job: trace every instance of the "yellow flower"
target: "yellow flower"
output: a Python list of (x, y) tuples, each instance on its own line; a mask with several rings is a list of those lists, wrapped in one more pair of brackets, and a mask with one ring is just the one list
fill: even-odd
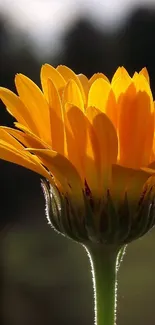
[(153, 193), (154, 185), (153, 178), (149, 179), (154, 173), (153, 167), (154, 151), (154, 104), (149, 82), (149, 77), (146, 69), (141, 69), (140, 74), (136, 72), (132, 78), (123, 67), (118, 68), (110, 82), (106, 76), (101, 73), (94, 74), (89, 80), (83, 74), (77, 75), (66, 66), (59, 66), (55, 68), (45, 63), (41, 70), (41, 80), (42, 90), (27, 77), (18, 73), (15, 78), (15, 83), (18, 95), (5, 88), (0, 87), (0, 97), (8, 110), (16, 119), (15, 125), (18, 129), (0, 127), (0, 158), (18, 164), (38, 173), (50, 182), (45, 187), (49, 210), (54, 216), (52, 220), (56, 229), (80, 240), (90, 239), (107, 242), (127, 242), (146, 232), (154, 223), (154, 215), (153, 211), (154, 203)]

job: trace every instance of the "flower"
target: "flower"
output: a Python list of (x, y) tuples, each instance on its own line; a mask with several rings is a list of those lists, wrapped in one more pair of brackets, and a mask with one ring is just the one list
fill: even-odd
[(5, 88), (0, 87), (0, 96), (9, 113), (13, 115), (17, 121), (15, 125), (18, 129), (0, 127), (0, 158), (23, 166), (42, 175), (47, 181), (43, 184), (46, 197), (48, 214), (54, 227), (59, 231), (81, 242), (89, 240), (100, 242), (124, 244), (142, 235), (150, 229), (155, 223), (154, 208), (154, 162), (155, 158), (154, 143), (154, 104), (147, 71), (145, 68), (131, 78), (123, 66), (118, 68), (111, 81), (102, 73), (96, 73), (88, 80), (84, 74), (77, 75), (67, 67), (62, 65), (55, 68), (45, 63), (41, 70), (41, 80), (42, 90), (27, 77), (18, 73), (15, 78), (15, 83), (18, 95)]

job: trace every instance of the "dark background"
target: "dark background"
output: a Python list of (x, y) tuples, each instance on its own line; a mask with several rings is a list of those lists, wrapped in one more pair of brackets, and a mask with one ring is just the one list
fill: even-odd
[[(93, 324), (93, 296), (89, 263), (87, 256), (83, 248), (63, 237), (54, 233), (47, 223), (44, 210), (44, 199), (41, 188), (39, 176), (18, 166), (0, 160), (0, 309), (0, 325), (48, 325), (71, 324), (80, 325)], [(116, 30), (100, 30), (90, 19), (83, 17), (76, 21), (63, 37), (62, 41), (64, 45), (63, 51), (60, 50), (59, 55), (55, 56), (52, 51), (48, 58), (43, 56), (39, 59), (33, 52), (29, 41), (23, 34), (22, 39), (22, 46), (18, 47), (12, 40), (7, 21), (3, 15), (0, 16), (0, 85), (14, 90), (14, 75), (18, 72), (24, 73), (40, 85), (39, 76), (40, 66), (47, 61), (55, 66), (59, 64), (66, 64), (77, 73), (82, 72), (89, 77), (96, 72), (104, 72), (110, 79), (119, 65), (125, 66), (131, 74), (145, 66), (147, 67), (150, 75), (152, 90), (155, 96), (155, 11), (146, 7), (141, 7), (129, 13), (122, 26)], [(118, 325), (136, 325), (155, 325), (155, 312), (154, 308), (155, 296), (155, 232), (153, 231), (129, 246), (119, 274), (118, 301)], [(5, 110), (4, 106), (0, 102), (0, 125), (13, 126), (13, 119)]]

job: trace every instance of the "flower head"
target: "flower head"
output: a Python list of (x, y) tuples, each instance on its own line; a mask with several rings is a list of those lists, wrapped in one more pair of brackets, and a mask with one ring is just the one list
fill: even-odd
[(154, 225), (154, 177), (150, 178), (154, 174), (153, 163), (155, 159), (154, 144), (154, 104), (149, 82), (147, 70), (143, 69), (131, 78), (123, 67), (118, 68), (111, 81), (101, 73), (94, 74), (89, 80), (83, 74), (77, 75), (65, 66), (59, 66), (55, 68), (45, 63), (41, 70), (41, 80), (42, 90), (28, 78), (20, 73), (15, 76), (15, 83), (18, 95), (5, 88), (0, 88), (0, 97), (8, 110), (16, 119), (15, 125), (17, 129), (5, 127), (0, 127), (0, 158), (23, 166), (42, 175), (48, 182), (44, 183), (44, 188), (46, 195), (49, 216), (55, 228), (59, 231), (77, 240), (84, 241), (88, 240), (123, 244), (140, 236)]

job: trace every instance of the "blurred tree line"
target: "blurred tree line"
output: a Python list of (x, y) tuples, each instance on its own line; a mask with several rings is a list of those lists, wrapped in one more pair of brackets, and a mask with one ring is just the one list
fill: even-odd
[[(84, 279), (79, 277), (78, 281), (85, 281), (83, 299), (79, 304), (79, 310), (84, 303), (83, 315), (87, 313), (84, 317), (78, 312), (71, 299), (78, 286), (74, 287), (77, 276), (74, 266), (68, 278), (66, 287), (63, 286), (63, 279), (61, 286), (56, 285), (53, 296), (48, 292), (50, 284), (54, 289), (51, 277), (41, 268), (45, 261), (42, 257), (46, 256), (46, 264), (50, 257), (49, 247), (55, 247), (52, 252), (53, 264), (48, 267), (51, 271), (56, 260), (58, 269), (54, 271), (59, 274), (62, 265), (66, 264), (72, 254), (72, 248), (68, 242), (64, 242), (62, 238), (58, 240), (54, 232), (52, 239), (48, 238), (52, 235), (51, 230), (47, 230), (46, 220), (44, 216), (44, 200), (40, 186), (39, 176), (25, 170), (21, 167), (0, 161), (0, 204), (1, 246), (0, 279), (3, 289), (0, 304), (2, 308), (0, 324), (5, 325), (22, 325), (27, 324), (31, 325), (54, 324), (86, 324), (91, 323), (92, 315), (92, 304), (85, 304), (84, 299), (88, 299), (91, 291), (86, 272)], [(135, 70), (139, 71), (142, 67), (146, 66), (150, 75), (152, 90), (155, 96), (155, 47), (154, 43), (155, 27), (155, 11), (144, 8), (139, 8), (132, 12), (120, 27), (114, 30), (100, 30), (87, 17), (77, 21), (71, 29), (67, 31), (63, 39), (64, 50), (55, 57), (52, 50), (47, 62), (54, 65), (63, 64), (67, 65), (77, 73), (84, 73), (89, 77), (96, 72), (102, 72), (111, 78), (117, 67), (123, 65), (132, 75)], [(36, 57), (31, 48), (31, 44), (22, 34), (20, 39), (21, 45), (17, 46), (18, 42), (14, 43), (3, 16), (0, 16), (0, 85), (15, 91), (14, 82), (14, 77), (17, 72), (24, 73), (40, 86), (39, 73), (41, 64), (45, 63), (43, 52), (42, 59)], [(35, 229), (35, 232), (45, 230), (45, 235), (42, 244), (44, 248), (38, 247), (38, 234), (31, 247), (33, 235), (23, 238), (29, 224), (30, 229)], [(0, 125), (13, 126), (14, 119), (7, 113), (2, 103), (0, 103)], [(30, 261), (27, 256), (25, 267), (30, 272), (29, 281), (24, 283), (21, 274), (24, 270), (24, 261), (21, 256), (29, 251), (32, 255)], [(148, 307), (147, 323), (140, 314), (136, 324), (146, 325), (146, 323), (153, 325), (155, 320), (155, 316), (150, 316)], [(37, 290), (34, 282), (38, 271), (43, 282), (42, 288)], [(39, 253), (40, 264), (36, 263), (33, 270), (28, 268)], [(75, 248), (76, 254), (82, 259), (83, 267), (87, 267), (87, 262), (80, 254), (77, 247)], [(133, 324), (134, 319), (129, 316), (126, 310), (126, 325)], [(69, 301), (64, 303), (65, 296), (64, 290), (71, 296)], [(50, 301), (54, 304), (55, 299), (57, 304), (52, 315)], [(24, 302), (22, 305), (20, 298), (21, 283)], [(10, 272), (16, 277), (10, 280), (9, 267), (13, 267)], [(17, 232), (17, 236), (13, 236), (12, 228)], [(23, 230), (21, 239), (20, 230), (22, 224)], [(64, 276), (66, 277), (69, 266), (65, 270)], [(30, 252), (32, 247), (36, 248), (34, 253)], [(44, 285), (44, 277), (49, 279), (49, 284), (46, 280)], [(58, 309), (62, 303), (61, 314)], [(19, 308), (23, 309), (23, 314), (19, 312)], [(62, 245), (59, 251), (59, 240)], [(14, 250), (9, 246), (13, 243)], [(18, 266), (23, 263), (23, 269)], [(4, 257), (7, 250), (8, 257)], [(5, 295), (5, 303), (2, 301)], [(31, 287), (35, 286), (34, 292)], [(69, 310), (69, 303), (72, 308)], [(6, 237), (11, 236), (6, 241)], [(14, 267), (14, 262), (18, 268)], [(79, 273), (81, 268), (79, 264)]]

